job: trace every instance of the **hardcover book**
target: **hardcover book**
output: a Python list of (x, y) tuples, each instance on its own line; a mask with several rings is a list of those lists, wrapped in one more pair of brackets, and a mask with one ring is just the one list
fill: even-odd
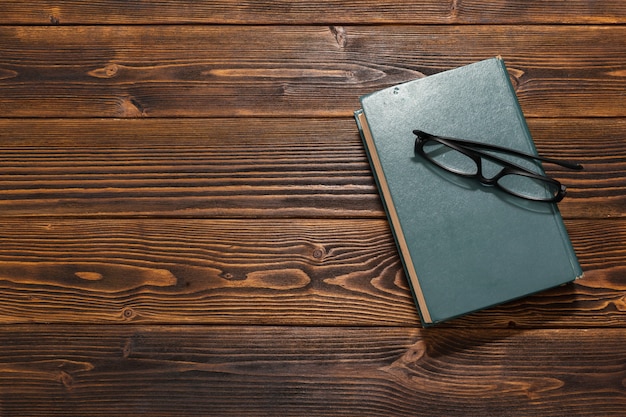
[(556, 203), (529, 200), (505, 193), (499, 188), (482, 184), (474, 178), (461, 177), (427, 162), (414, 151), (417, 130), (444, 137), (460, 138), (500, 146), (535, 155), (536, 150), (503, 60), (497, 57), (387, 88), (360, 98), (362, 109), (356, 111), (355, 116), (413, 295), (424, 327), (525, 296), (572, 281), (583, 275)]

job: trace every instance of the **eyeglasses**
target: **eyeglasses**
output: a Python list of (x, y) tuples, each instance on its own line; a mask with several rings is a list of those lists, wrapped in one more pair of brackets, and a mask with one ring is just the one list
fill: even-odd
[[(537, 156), (498, 146), (477, 142), (433, 135), (419, 130), (412, 131), (417, 136), (415, 144), (415, 152), (437, 166), (455, 174), (465, 177), (478, 179), (482, 184), (496, 187), (512, 195), (529, 200), (545, 202), (560, 202), (566, 194), (566, 187), (556, 180), (543, 174), (535, 161), (542, 161), (575, 170), (582, 170), (584, 166), (575, 163)], [(494, 155), (498, 153), (513, 156), (525, 161), (531, 161), (532, 166), (537, 167), (535, 171)], [(483, 160), (487, 160), (502, 167), (496, 174), (488, 178), (483, 175)]]

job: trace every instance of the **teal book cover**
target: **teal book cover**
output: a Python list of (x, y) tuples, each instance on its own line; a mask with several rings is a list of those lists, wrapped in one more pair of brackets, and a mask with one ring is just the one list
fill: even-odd
[[(496, 57), (384, 89), (360, 98), (362, 108), (354, 113), (414, 297), (424, 326), (431, 325), (522, 297), (575, 280), (583, 274), (556, 204), (529, 200), (510, 195), (495, 187), (482, 184), (474, 178), (461, 177), (429, 163), (414, 152), (416, 136), (412, 131), (419, 130), (445, 137), (458, 138), (500, 146), (535, 155), (536, 150), (503, 60)], [(541, 164), (535, 168), (543, 173)]]

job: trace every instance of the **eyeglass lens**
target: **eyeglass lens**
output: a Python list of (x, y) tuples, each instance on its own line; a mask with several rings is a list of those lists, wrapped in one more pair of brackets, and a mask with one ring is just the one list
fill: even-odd
[(509, 174), (499, 178), (497, 182), (500, 187), (512, 193), (528, 199), (543, 200), (550, 200), (556, 197), (560, 189), (558, 185), (546, 179), (531, 177), (518, 174)]
[(434, 140), (429, 140), (424, 143), (423, 151), (430, 160), (437, 165), (445, 169), (458, 174), (472, 176), (478, 174), (478, 167), (473, 159), (455, 149), (451, 148), (444, 144)]
[[(523, 175), (523, 173), (511, 173), (500, 176), (497, 180), (497, 185), (506, 191), (524, 198), (536, 200), (544, 200), (548, 201), (554, 199), (558, 194), (560, 190), (559, 185), (544, 177), (536, 177)], [(432, 162), (442, 168), (457, 174), (465, 176), (478, 176), (480, 171), (475, 160), (465, 154), (442, 143), (435, 140), (427, 140), (423, 145), (423, 151), (426, 156)]]

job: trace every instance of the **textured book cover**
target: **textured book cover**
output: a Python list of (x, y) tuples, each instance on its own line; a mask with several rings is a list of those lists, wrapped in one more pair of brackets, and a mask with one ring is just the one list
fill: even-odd
[(412, 130), (419, 129), (436, 135), (460, 138), (502, 146), (533, 154), (537, 153), (502, 58), (493, 58), (392, 87), (361, 97), (362, 108), (355, 115), (414, 297), (424, 326), (430, 325), (566, 283), (583, 275), (556, 204), (526, 200), (507, 194), (496, 188), (483, 185), (475, 179), (459, 177), (427, 162), (414, 153), (415, 136)]

